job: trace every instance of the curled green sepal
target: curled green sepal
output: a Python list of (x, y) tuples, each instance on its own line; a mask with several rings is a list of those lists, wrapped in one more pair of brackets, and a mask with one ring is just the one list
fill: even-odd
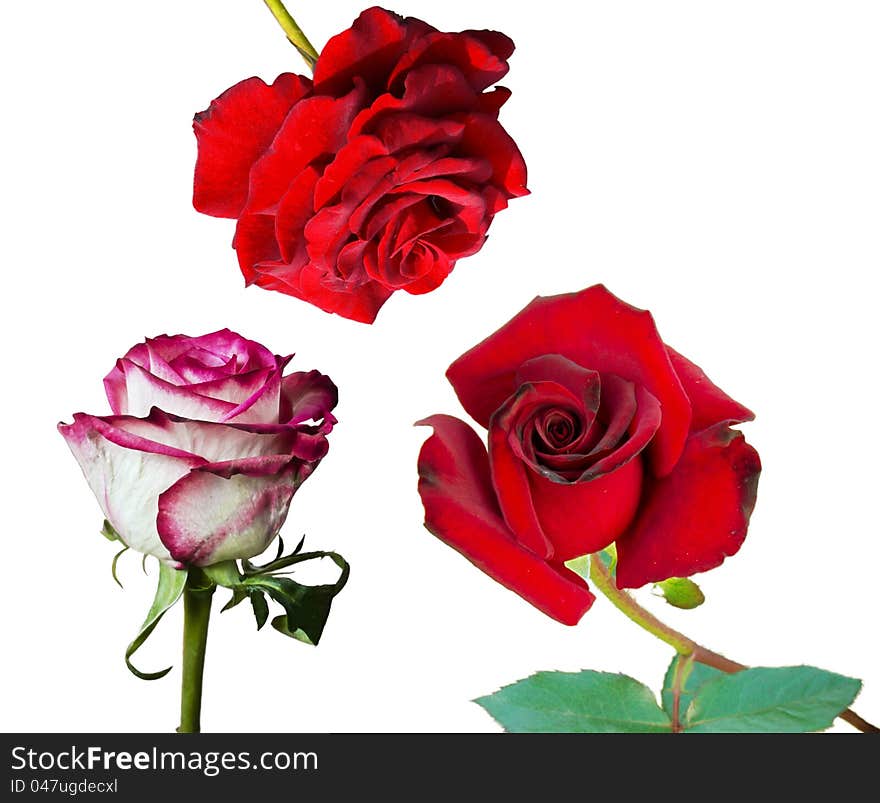
[(128, 646), (125, 653), (125, 661), (128, 668), (134, 675), (145, 680), (155, 680), (163, 677), (170, 671), (171, 667), (155, 672), (148, 673), (140, 671), (131, 663), (130, 658), (148, 638), (166, 611), (174, 605), (183, 593), (187, 578), (187, 571), (175, 569), (160, 561), (159, 578), (156, 593), (151, 607), (136, 637)]
[[(243, 559), (241, 574), (234, 560), (203, 568), (203, 572), (211, 581), (232, 591), (232, 596), (222, 610), (225, 611), (236, 606), (245, 599), (249, 599), (252, 605), (258, 630), (264, 626), (270, 615), (266, 595), (284, 607), (284, 614), (273, 617), (272, 626), (283, 634), (314, 646), (318, 643), (329, 615), (333, 598), (342, 590), (348, 579), (351, 567), (339, 553), (322, 551), (302, 552), (302, 539), (292, 553), (282, 557), (281, 550), (274, 560), (261, 566)], [(299, 563), (328, 557), (340, 568), (340, 575), (335, 583), (313, 586), (303, 585), (284, 575), (286, 570)]]
[[(243, 583), (251, 592), (258, 590), (265, 593), (284, 608), (285, 613), (272, 619), (272, 626), (283, 634), (312, 645), (317, 645), (329, 616), (333, 598), (340, 592), (347, 582), (350, 571), (349, 565), (342, 556), (334, 552), (312, 552), (295, 554), (268, 564), (259, 574), (246, 574)], [(291, 565), (312, 559), (329, 557), (340, 569), (340, 575), (335, 583), (312, 586), (303, 585), (287, 577), (268, 572), (276, 572)], [(255, 604), (255, 613), (260, 617)]]
[(114, 580), (120, 588), (125, 588), (117, 576), (117, 566), (119, 558), (130, 548), (128, 546), (124, 546), (121, 550), (114, 555), (111, 565), (111, 573)]
[(673, 577), (654, 585), (658, 595), (663, 597), (668, 604), (681, 609), (693, 609), (703, 604), (705, 600), (705, 596), (700, 588), (695, 582), (688, 578)]

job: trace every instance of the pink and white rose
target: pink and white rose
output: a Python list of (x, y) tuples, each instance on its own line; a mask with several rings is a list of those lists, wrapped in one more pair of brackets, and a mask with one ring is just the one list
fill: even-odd
[(72, 424), (59, 424), (59, 429), (74, 454), (108, 521), (126, 545), (178, 568), (206, 565), (258, 555), (273, 541), (285, 519), (294, 492), (315, 469), (328, 450), (327, 436), (337, 421), (331, 413), (337, 402), (337, 389), (330, 379), (316, 371), (282, 374), (291, 357), (276, 356), (261, 345), (225, 329), (205, 336), (163, 335), (135, 345), (103, 380), (113, 415), (101, 417), (77, 412)]

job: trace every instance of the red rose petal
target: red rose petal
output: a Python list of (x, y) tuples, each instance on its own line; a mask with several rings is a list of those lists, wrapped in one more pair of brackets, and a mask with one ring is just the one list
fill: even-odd
[(362, 12), (349, 29), (331, 38), (321, 52), (314, 69), (315, 91), (323, 94), (338, 95), (349, 90), (356, 75), (366, 81), (374, 93), (379, 93), (386, 87), (387, 77), (402, 54), (406, 52), (408, 44), (415, 36), (435, 30), (419, 20), (402, 18), (393, 13), (377, 7), (372, 7)]
[(258, 277), (261, 271), (256, 267), (266, 263), (276, 262), (282, 258), (275, 234), (275, 218), (270, 215), (242, 215), (237, 223), (233, 244), (237, 254), (241, 271), (248, 285), (255, 283), (260, 284)]
[(691, 410), (689, 401), (673, 369), (650, 314), (622, 302), (599, 284), (578, 293), (537, 298), (500, 329), (454, 362), (446, 373), (467, 412), (483, 426), (488, 426), (491, 415), (515, 389), (515, 375), (520, 365), (527, 360), (547, 353), (558, 353), (589, 369), (615, 374), (645, 387), (662, 405), (663, 419), (650, 448), (651, 463), (656, 474), (661, 477), (673, 469), (682, 451), (690, 429)]
[(356, 173), (368, 162), (375, 158), (388, 155), (389, 149), (381, 140), (374, 136), (363, 135), (354, 138), (344, 145), (325, 169), (315, 189), (314, 198), (314, 209), (321, 209), (338, 198)]
[(446, 118), (459, 123), (457, 115), (479, 109), (481, 95), (472, 88), (461, 71), (450, 65), (438, 65), (430, 64), (417, 68), (406, 75), (404, 97), (384, 93), (368, 108), (362, 110), (353, 121), (351, 128), (351, 136), (373, 133), (375, 129), (396, 114), (406, 113), (424, 117)]
[(482, 42), (493, 54), (503, 61), (507, 61), (511, 56), (515, 49), (514, 41), (506, 35), (500, 32), (492, 30), (467, 30), (462, 33), (467, 36), (475, 38)]
[(310, 264), (305, 267), (299, 277), (300, 286), (297, 295), (301, 298), (312, 303), (328, 312), (332, 312), (347, 318), (365, 323), (372, 323), (381, 307), (394, 291), (374, 281), (359, 283), (349, 289), (341, 282), (330, 281), (322, 269)]
[(476, 113), (455, 115), (455, 119), (464, 123), (465, 127), (460, 144), (457, 149), (458, 154), (486, 158), (493, 167), (492, 183), (501, 188), (511, 197), (519, 197), (529, 194), (526, 188), (527, 172), (525, 162), (515, 142), (495, 118), (486, 114)]
[(413, 295), (425, 294), (439, 287), (454, 267), (455, 261), (451, 259), (447, 253), (430, 243), (420, 243), (421, 247), (430, 252), (432, 257), (432, 268), (419, 278), (408, 283), (403, 289)]
[(516, 379), (517, 385), (533, 382), (548, 381), (560, 384), (581, 400), (585, 411), (585, 430), (591, 425), (599, 408), (602, 390), (600, 375), (596, 372), (585, 368), (558, 354), (546, 354), (527, 361), (517, 368)]
[(323, 96), (308, 97), (297, 103), (287, 116), (268, 149), (251, 170), (248, 196), (245, 211), (249, 213), (274, 213), (280, 200), (293, 180), (313, 162), (323, 157), (336, 154), (346, 142), (349, 128), (363, 101), (363, 87), (359, 86), (340, 99)]
[(667, 345), (670, 361), (690, 400), (693, 412), (691, 431), (697, 432), (719, 423), (735, 424), (753, 420), (755, 416), (751, 411), (731, 398), (713, 383), (699, 367)]
[(404, 112), (381, 118), (372, 128), (372, 132), (385, 146), (392, 153), (414, 147), (426, 148), (444, 143), (457, 142), (463, 130), (464, 125), (453, 120), (441, 119)]
[[(534, 385), (525, 385), (503, 406), (494, 414), (489, 429), (489, 454), (492, 482), (505, 522), (518, 540), (536, 554), (545, 559), (553, 558), (554, 552), (553, 544), (542, 529), (532, 499), (529, 482), (529, 469), (511, 443), (517, 436), (517, 432), (511, 432), (521, 407), (530, 405), (529, 396), (533, 399), (542, 392)], [(562, 393), (562, 403), (577, 404), (577, 399), (569, 399)], [(545, 388), (552, 383), (540, 383), (540, 388)], [(564, 390), (559, 386), (555, 386), (560, 391)]]
[(553, 559), (559, 563), (603, 549), (620, 536), (632, 522), (638, 508), (642, 487), (642, 460), (637, 457), (626, 462), (613, 471), (591, 480), (566, 483), (555, 482), (532, 471), (528, 472), (529, 492), (535, 513), (543, 531), (554, 546)]
[(641, 453), (655, 436), (662, 422), (662, 409), (657, 399), (642, 387), (636, 387), (635, 392), (637, 407), (635, 415), (628, 427), (628, 437), (624, 442), (608, 448), (604, 455), (598, 449), (588, 455), (593, 464), (578, 478), (582, 481), (595, 478), (615, 470), (623, 463), (632, 459)]
[(621, 587), (637, 587), (649, 582), (658, 582), (674, 576), (681, 577), (712, 569), (739, 550), (746, 534), (749, 518), (755, 503), (760, 465), (759, 457), (740, 432), (720, 424), (690, 436), (683, 454), (674, 471), (667, 477), (647, 483), (638, 517), (627, 533), (618, 540), (617, 584)]
[(424, 443), (419, 456), (419, 490), (425, 510), (425, 525), (433, 534), (458, 551), (491, 577), (561, 623), (575, 625), (594, 602), (594, 597), (580, 577), (566, 568), (545, 562), (517, 542), (504, 524), (489, 479), (489, 469), (486, 451), (476, 434), (463, 422), (450, 416), (436, 415), (418, 423), (434, 427), (434, 434)]
[(441, 33), (437, 32), (419, 39), (404, 53), (388, 80), (387, 85), (394, 90), (396, 79), (411, 70), (426, 64), (451, 64), (458, 68), (476, 91), (481, 92), (502, 78), (509, 70), (506, 60), (499, 57), (481, 37), (471, 36), (465, 33)]
[(312, 201), (320, 175), (316, 169), (310, 166), (301, 172), (293, 181), (280, 201), (275, 221), (275, 237), (279, 247), (281, 260), (290, 265), (292, 269), (299, 268), (308, 261), (307, 241), (304, 229), (314, 213)]
[(196, 115), (193, 125), (198, 145), (198, 156), (195, 169), (193, 205), (199, 211), (213, 216), (235, 218), (241, 213), (247, 199), (249, 174), (253, 165), (266, 151), (293, 105), (308, 93), (312, 83), (303, 76), (286, 73), (279, 76), (271, 86), (256, 77), (237, 83), (213, 101), (207, 110)]

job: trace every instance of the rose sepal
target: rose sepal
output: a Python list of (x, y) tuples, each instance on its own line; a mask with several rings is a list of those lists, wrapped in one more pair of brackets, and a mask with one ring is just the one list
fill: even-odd
[[(290, 555), (282, 556), (283, 543), (279, 538), (279, 550), (275, 560), (260, 566), (246, 560), (241, 561), (241, 570), (235, 561), (228, 561), (203, 568), (203, 572), (211, 581), (232, 591), (232, 596), (222, 610), (225, 611), (236, 606), (245, 599), (250, 599), (259, 631), (268, 619), (269, 611), (266, 595), (282, 606), (284, 613), (273, 617), (271, 625), (283, 634), (308, 644), (317, 646), (329, 615), (333, 599), (347, 583), (350, 572), (350, 565), (340, 554), (330, 551), (301, 552), (304, 538)], [(329, 557), (341, 571), (335, 583), (311, 586), (302, 584), (286, 576), (285, 570), (299, 563)]]
[(129, 670), (138, 677), (144, 680), (154, 680), (162, 678), (171, 670), (170, 666), (162, 670), (154, 672), (143, 672), (135, 667), (130, 660), (133, 655), (152, 633), (166, 611), (172, 607), (181, 597), (185, 588), (188, 574), (186, 570), (176, 569), (165, 563), (160, 562), (157, 589), (152, 605), (136, 637), (128, 646), (125, 653), (125, 661)]

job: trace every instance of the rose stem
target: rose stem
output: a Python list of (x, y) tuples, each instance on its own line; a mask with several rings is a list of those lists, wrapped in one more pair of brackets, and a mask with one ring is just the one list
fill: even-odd
[(280, 0), (263, 0), (285, 33), (288, 39), (298, 51), (306, 62), (311, 70), (313, 70), (319, 54)]
[(183, 667), (182, 676), (180, 725), (176, 731), (180, 733), (200, 733), (200, 716), (204, 665), (212, 598), (215, 586), (207, 581), (202, 572), (197, 569), (190, 569), (184, 592)]
[[(641, 627), (674, 648), (678, 654), (685, 657), (728, 673), (733, 673), (749, 668), (745, 665), (731, 660), (698, 644), (683, 634), (671, 628), (638, 604), (630, 594), (618, 588), (602, 561), (599, 555), (593, 555), (590, 561), (590, 580), (611, 602), (619, 610)], [(880, 733), (880, 729), (862, 718), (850, 709), (846, 709), (839, 717), (864, 733)]]

